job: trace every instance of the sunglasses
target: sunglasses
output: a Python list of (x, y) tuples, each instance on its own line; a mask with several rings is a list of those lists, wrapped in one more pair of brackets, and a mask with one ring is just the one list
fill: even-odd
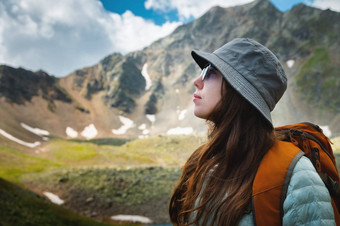
[(215, 73), (216, 73), (215, 70), (216, 70), (210, 63), (209, 65), (205, 67), (202, 71), (200, 77), (201, 75), (201, 79), (203, 82), (205, 78), (209, 77), (210, 74)]

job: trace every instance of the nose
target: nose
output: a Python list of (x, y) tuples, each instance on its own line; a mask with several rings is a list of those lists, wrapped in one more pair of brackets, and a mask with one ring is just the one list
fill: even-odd
[(197, 89), (202, 89), (204, 84), (201, 78), (201, 76), (198, 76), (194, 81), (193, 83)]

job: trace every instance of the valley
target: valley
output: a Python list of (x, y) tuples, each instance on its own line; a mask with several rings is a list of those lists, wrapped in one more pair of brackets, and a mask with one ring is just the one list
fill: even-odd
[(207, 126), (204, 121), (193, 116), (192, 96), (195, 90), (193, 81), (200, 73), (200, 69), (193, 61), (190, 55), (192, 49), (211, 51), (237, 37), (247, 37), (255, 39), (270, 48), (279, 58), (288, 78), (288, 89), (272, 113), (275, 126), (308, 121), (320, 125), (333, 142), (333, 147), (339, 168), (340, 155), (340, 44), (338, 40), (340, 13), (329, 10), (322, 10), (299, 4), (286, 12), (279, 11), (267, 0), (257, 0), (248, 4), (227, 8), (213, 7), (201, 17), (189, 23), (180, 26), (168, 36), (158, 40), (141, 50), (125, 54), (115, 53), (105, 56), (97, 64), (76, 70), (65, 77), (57, 78), (41, 70), (36, 72), (0, 64), (0, 219), (4, 225), (22, 224), (27, 225), (114, 225), (122, 223), (120, 219), (131, 215), (130, 221), (124, 223), (130, 225), (142, 225), (132, 219), (150, 220), (154, 224), (168, 223), (167, 205), (173, 188), (181, 173), (180, 169), (193, 151), (206, 141)]

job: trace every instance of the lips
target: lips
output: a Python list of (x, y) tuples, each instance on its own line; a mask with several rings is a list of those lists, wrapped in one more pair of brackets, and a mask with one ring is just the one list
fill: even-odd
[(201, 99), (202, 99), (201, 96), (197, 95), (198, 94), (194, 94), (193, 102), (194, 101)]

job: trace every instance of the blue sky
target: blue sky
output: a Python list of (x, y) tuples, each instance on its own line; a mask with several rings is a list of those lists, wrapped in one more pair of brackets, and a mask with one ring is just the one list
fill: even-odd
[(174, 21), (178, 21), (179, 19), (177, 15), (177, 10), (175, 9), (166, 12), (156, 11), (152, 9), (146, 9), (144, 4), (145, 0), (101, 0), (102, 3), (105, 9), (112, 12), (117, 13), (121, 15), (122, 14), (127, 10), (132, 11), (134, 15), (142, 17), (148, 20), (152, 20), (155, 24), (160, 25), (161, 25), (167, 21), (173, 22)]
[[(213, 6), (230, 7), (248, 3), (254, 0), (126, 0), (59, 0), (55, 1), (37, 0), (0, 0), (0, 64), (5, 64), (14, 67), (22, 67), (29, 70), (36, 71), (41, 69), (52, 75), (59, 77), (65, 76), (78, 69), (96, 64), (107, 55), (117, 52), (124, 54), (144, 48), (158, 39), (169, 35), (176, 27), (189, 22), (201, 16)], [(290, 9), (293, 5), (302, 2), (313, 7), (324, 9), (329, 8), (335, 11), (340, 11), (340, 0), (270, 0), (282, 12)]]
[[(174, 9), (167, 11), (163, 11), (150, 9), (146, 9), (144, 4), (146, 0), (100, 0), (106, 10), (116, 13), (121, 14), (128, 10), (133, 12), (135, 16), (140, 16), (146, 19), (152, 20), (155, 24), (160, 25), (168, 21), (172, 22), (175, 21), (179, 21), (178, 10)], [(280, 11), (284, 12), (288, 10), (293, 6), (297, 4), (307, 2), (300, 0), (270, 0)], [(186, 22), (190, 21), (195, 18), (192, 17), (184, 21)], [(226, 3), (229, 0), (225, 0)]]

